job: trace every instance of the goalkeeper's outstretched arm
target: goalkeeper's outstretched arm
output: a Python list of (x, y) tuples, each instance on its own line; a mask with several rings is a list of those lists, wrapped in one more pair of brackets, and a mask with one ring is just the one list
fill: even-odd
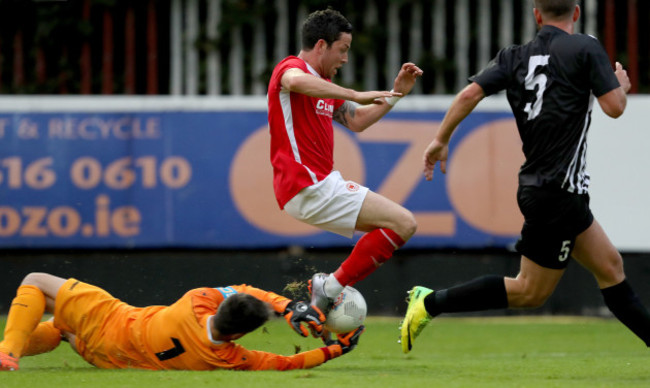
[(335, 358), (337, 358), (352, 351), (357, 345), (361, 335), (364, 331), (366, 327), (362, 326), (352, 332), (341, 335), (337, 335), (337, 340), (331, 341), (323, 347), (303, 352), (290, 356), (286, 356), (260, 351), (246, 351), (249, 353), (245, 358), (250, 362), (241, 365), (236, 369), (261, 370), (280, 370), (307, 369), (315, 367)]

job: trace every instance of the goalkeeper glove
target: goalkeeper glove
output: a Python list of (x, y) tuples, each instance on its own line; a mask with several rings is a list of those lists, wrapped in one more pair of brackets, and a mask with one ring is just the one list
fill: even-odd
[(314, 337), (318, 337), (322, 334), (323, 328), (323, 323), (325, 320), (325, 315), (315, 306), (313, 306), (301, 301), (291, 301), (287, 306), (283, 314), (289, 325), (299, 334), (304, 337), (308, 337), (308, 331), (301, 323), (306, 323), (310, 329)]
[(322, 336), (323, 341), (327, 346), (334, 345), (339, 345), (341, 348), (342, 354), (346, 354), (354, 349), (357, 345), (359, 341), (360, 336), (365, 330), (365, 326), (361, 325), (361, 326), (354, 330), (350, 332), (346, 333), (336, 334), (337, 340), (333, 340), (329, 334), (329, 332)]

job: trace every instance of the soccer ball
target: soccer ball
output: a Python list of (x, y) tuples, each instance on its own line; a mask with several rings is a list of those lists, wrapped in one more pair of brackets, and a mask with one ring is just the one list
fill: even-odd
[(347, 285), (334, 301), (333, 307), (327, 314), (325, 324), (325, 328), (331, 332), (336, 333), (347, 333), (357, 328), (362, 325), (366, 317), (367, 311), (367, 306), (364, 298), (360, 292), (354, 288)]

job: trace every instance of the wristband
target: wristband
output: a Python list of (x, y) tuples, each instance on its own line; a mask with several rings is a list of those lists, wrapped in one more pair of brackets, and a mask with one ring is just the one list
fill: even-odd
[(329, 348), (327, 347), (323, 347), (319, 349), (324, 353), (325, 358), (324, 356), (324, 362), (326, 362), (333, 358)]
[(334, 358), (336, 358), (342, 355), (343, 354), (341, 346), (337, 344), (320, 348), (324, 355), (324, 361), (322, 362), (326, 362)]
[[(394, 96), (392, 97), (385, 98), (385, 100), (389, 105), (394, 106), (401, 98), (402, 97)], [(394, 92), (394, 89), (392, 89), (391, 92)]]

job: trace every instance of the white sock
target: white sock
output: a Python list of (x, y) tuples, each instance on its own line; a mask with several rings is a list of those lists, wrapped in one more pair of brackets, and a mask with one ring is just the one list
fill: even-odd
[(333, 274), (329, 274), (324, 284), (324, 289), (325, 293), (329, 298), (334, 299), (343, 291), (344, 287), (339, 282)]

